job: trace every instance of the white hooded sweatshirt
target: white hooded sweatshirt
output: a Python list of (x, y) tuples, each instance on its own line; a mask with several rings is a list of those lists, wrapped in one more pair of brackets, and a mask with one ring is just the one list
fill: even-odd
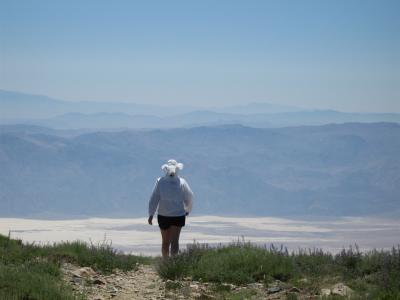
[(158, 206), (158, 214), (165, 216), (182, 216), (186, 213), (190, 213), (192, 209), (193, 193), (185, 179), (177, 175), (171, 177), (168, 174), (157, 179), (149, 203), (149, 207), (148, 211), (150, 216), (153, 216)]

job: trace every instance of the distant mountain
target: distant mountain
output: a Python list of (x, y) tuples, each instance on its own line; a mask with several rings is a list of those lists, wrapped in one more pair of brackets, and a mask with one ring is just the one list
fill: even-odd
[(231, 124), (240, 124), (246, 126), (264, 128), (309, 125), (321, 125), (333, 123), (360, 122), (395, 122), (400, 123), (400, 114), (392, 113), (347, 113), (330, 110), (321, 110), (305, 111), (295, 107), (264, 103), (258, 103), (205, 110), (201, 110), (187, 106), (157, 106), (127, 103), (107, 102), (71, 102), (58, 100), (43, 96), (18, 93), (0, 90), (0, 124), (19, 124), (43, 126), (58, 129), (69, 129), (91, 130), (96, 129), (107, 130), (111, 129), (168, 128), (224, 125)]
[[(124, 113), (132, 115), (166, 116), (177, 115), (193, 111), (200, 109), (192, 106), (184, 106), (168, 105), (162, 106), (117, 102), (107, 102), (85, 101), (75, 102), (56, 99), (47, 96), (0, 90), (0, 119), (8, 121), (19, 121), (28, 119), (47, 118), (70, 113), (92, 114), (101, 113)], [(242, 114), (273, 113), (303, 111), (305, 110), (297, 107), (266, 103), (259, 103), (213, 108), (207, 109), (216, 113), (227, 114)]]
[(20, 122), (26, 125), (34, 125), (48, 127), (56, 129), (98, 129), (123, 128), (127, 129), (154, 128), (166, 128), (189, 127), (208, 125), (219, 125), (246, 122), (247, 116), (243, 116), (219, 113), (208, 111), (195, 111), (183, 114), (166, 116), (167, 117), (148, 115), (132, 115), (124, 113), (107, 113), (103, 112), (90, 114), (76, 113), (68, 113), (45, 119), (27, 120)]
[(67, 137), (58, 135), (58, 131), (46, 130), (40, 127), (32, 127), (0, 126), (0, 216), (45, 216), (54, 215), (129, 216), (146, 214), (148, 200), (156, 178), (162, 175), (160, 167), (167, 159), (174, 158), (186, 164), (182, 174), (190, 183), (195, 193), (194, 214), (290, 216), (309, 215), (355, 215), (390, 214), (400, 216), (400, 125), (391, 123), (377, 123), (371, 124), (349, 123), (341, 125), (309, 126), (263, 129), (234, 125), (156, 130), (129, 130), (109, 132), (91, 132)]
[(275, 113), (292, 112), (305, 111), (306, 109), (294, 106), (281, 105), (277, 104), (257, 102), (253, 102), (248, 104), (242, 105), (229, 106), (220, 108), (213, 108), (212, 110), (216, 112), (224, 113), (239, 114), (246, 114)]
[(177, 123), (175, 127), (184, 126), (214, 125), (231, 124), (239, 124), (247, 126), (263, 128), (274, 127), (283, 127), (309, 125), (322, 125), (334, 123), (363, 122), (367, 123), (372, 122), (393, 122), (400, 123), (400, 114), (392, 113), (372, 113), (368, 114), (356, 113), (347, 113), (330, 110), (316, 110), (312, 111), (285, 112), (281, 113), (265, 113), (243, 114), (220, 113), (211, 111), (195, 111), (176, 116), (175, 118), (170, 118)]
[(10, 123), (20, 122), (25, 120), (49, 118), (63, 114), (76, 112), (86, 114), (91, 114), (103, 112), (112, 113), (124, 113), (137, 115), (140, 114), (163, 116), (188, 112), (197, 109), (191, 106), (177, 106), (173, 105), (163, 106), (118, 102), (74, 101), (65, 101), (52, 98), (42, 95), (37, 95), (0, 90), (0, 122), (4, 124), (6, 122)]
[(77, 136), (86, 133), (92, 132), (98, 130), (82, 129), (57, 129), (40, 126), (21, 124), (16, 124), (14, 125), (0, 125), (0, 134), (4, 133), (27, 134), (39, 134), (54, 135), (58, 136), (67, 137)]
[(142, 115), (131, 115), (124, 113), (106, 113), (103, 112), (99, 113), (90, 114), (74, 113), (69, 113), (57, 116), (52, 118), (25, 122), (27, 124), (32, 124), (59, 129), (98, 129), (121, 128), (156, 128), (163, 127), (164, 118), (154, 116)]
[(42, 126), (58, 129), (84, 129), (149, 128), (171, 128), (186, 127), (209, 126), (235, 124), (260, 128), (308, 125), (321, 125), (333, 123), (360, 122), (379, 122), (383, 121), (400, 123), (400, 114), (360, 114), (329, 111), (293, 112), (287, 113), (265, 114), (233, 114), (213, 112), (214, 111), (197, 110), (185, 114), (173, 115), (166, 117), (161, 117), (146, 115), (131, 115), (124, 113), (97, 113), (93, 114), (69, 113), (46, 119), (26, 121), (23, 123)]

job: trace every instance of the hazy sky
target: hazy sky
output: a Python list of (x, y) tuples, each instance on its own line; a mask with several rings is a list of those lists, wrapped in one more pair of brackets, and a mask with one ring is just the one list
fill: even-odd
[(127, 101), (141, 103), (164, 104), (168, 103), (204, 106), (224, 105), (254, 102), (272, 102), (314, 108), (330, 108), (348, 111), (400, 111), (400, 1), (302, 0), (254, 1), (250, 0), (212, 1), (56, 1), (8, 1), (0, 0), (0, 89), (43, 94), (67, 100)]

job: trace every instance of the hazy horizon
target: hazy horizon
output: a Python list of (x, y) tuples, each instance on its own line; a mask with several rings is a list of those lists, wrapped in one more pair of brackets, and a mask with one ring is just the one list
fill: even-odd
[[(128, 101), (125, 99), (107, 99), (99, 100), (88, 98), (90, 99), (69, 99), (57, 97), (47, 94), (36, 93), (27, 91), (13, 90), (1, 89), (0, 87), (0, 91), (7, 92), (23, 94), (30, 96), (35, 96), (46, 97), (54, 100), (63, 101), (74, 103), (81, 102), (89, 102), (97, 103), (95, 102), (104, 103), (113, 103), (134, 104), (155, 106), (166, 107), (170, 105), (164, 104), (162, 103), (158, 104), (154, 104), (146, 102), (134, 101)], [(303, 110), (311, 110), (319, 108), (294, 106), (272, 101), (249, 101), (247, 102), (243, 102), (236, 104), (232, 104), (228, 103), (224, 104), (223, 103), (209, 104), (199, 103), (198, 105), (182, 104), (174, 104), (174, 106), (185, 106), (192, 107), (195, 109), (206, 109), (221, 108), (233, 106), (239, 106), (253, 104), (269, 104), (285, 106), (292, 107), (296, 107)], [(325, 108), (328, 110), (331, 108)]]
[[(399, 112), (387, 110), (378, 111), (370, 110), (372, 111), (364, 110), (344, 110), (334, 109), (333, 107), (309, 106), (294, 105), (282, 103), (275, 101), (250, 101), (246, 102), (241, 102), (236, 104), (232, 103), (223, 103), (209, 104), (201, 103), (197, 105), (185, 104), (173, 104), (172, 107), (187, 107), (189, 111), (211, 111), (226, 108), (263, 104), (268, 105), (273, 105), (295, 109), (299, 111), (335, 111), (347, 113), (362, 113), (366, 114), (375, 113), (400, 113), (400, 109)], [(159, 104), (154, 104), (146, 102), (134, 101), (127, 101), (123, 99), (117, 99), (111, 100), (105, 99), (101, 100), (93, 99), (68, 99), (56, 97), (47, 94), (33, 93), (26, 91), (8, 90), (0, 88), (0, 91), (13, 93), (30, 96), (35, 96), (48, 98), (53, 100), (71, 103), (79, 103), (84, 102), (96, 104), (96, 103), (103, 104), (101, 103), (118, 104), (133, 104), (158, 107), (171, 107), (171, 105), (161, 103)]]

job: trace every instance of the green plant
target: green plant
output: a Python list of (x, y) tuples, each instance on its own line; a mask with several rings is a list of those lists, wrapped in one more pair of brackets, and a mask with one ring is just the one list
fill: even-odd
[(267, 247), (262, 247), (246, 242), (237, 242), (224, 246), (210, 247), (206, 245), (194, 244), (189, 246), (187, 250), (172, 258), (166, 260), (162, 260), (158, 266), (160, 276), (166, 279), (177, 279), (188, 276), (192, 277), (193, 279), (218, 283), (227, 283), (242, 284), (256, 282), (262, 282), (266, 283), (276, 280), (284, 281), (303, 288), (311, 293), (318, 293), (322, 286), (340, 282), (344, 282), (356, 291), (355, 300), (358, 294), (361, 299), (376, 299), (370, 297), (394, 297), (400, 294), (400, 247), (393, 247), (390, 251), (384, 250), (374, 250), (363, 252), (359, 251), (358, 246), (350, 247), (335, 255), (320, 249), (302, 249), (289, 253), (286, 248), (273, 246)]
[(83, 299), (86, 297), (75, 295), (70, 287), (64, 284), (61, 277), (60, 266), (63, 261), (72, 262), (82, 266), (90, 266), (98, 271), (106, 273), (111, 272), (115, 267), (123, 270), (136, 269), (136, 263), (150, 263), (154, 260), (148, 257), (142, 257), (120, 253), (113, 249), (111, 245), (103, 242), (96, 245), (92, 244), (88, 244), (81, 241), (66, 242), (43, 245), (38, 245), (34, 243), (24, 243), (20, 240), (11, 238), (0, 234), (0, 299)]

